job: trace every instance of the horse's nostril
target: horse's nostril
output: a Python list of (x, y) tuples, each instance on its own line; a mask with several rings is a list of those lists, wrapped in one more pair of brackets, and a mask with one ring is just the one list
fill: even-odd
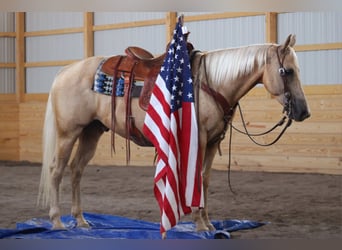
[(303, 121), (311, 116), (310, 112), (305, 111), (306, 112), (304, 112), (298, 117), (299, 118), (294, 120), (298, 121)]

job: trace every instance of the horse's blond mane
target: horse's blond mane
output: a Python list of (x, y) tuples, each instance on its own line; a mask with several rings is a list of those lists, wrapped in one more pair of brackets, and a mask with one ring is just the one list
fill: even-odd
[(264, 44), (260, 45), (256, 45), (234, 48), (217, 50), (211, 51), (206, 54), (206, 67), (208, 72), (208, 76), (214, 84), (223, 84), (228, 82), (226, 81), (235, 80), (240, 76), (249, 74), (253, 71), (258, 69), (266, 63), (267, 50), (270, 46), (270, 44)]

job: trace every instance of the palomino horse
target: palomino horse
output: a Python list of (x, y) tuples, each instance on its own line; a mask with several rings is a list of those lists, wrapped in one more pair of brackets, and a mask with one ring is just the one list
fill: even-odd
[[(200, 147), (203, 158), (203, 181), (205, 205), (204, 209), (196, 209), (193, 213), (193, 218), (198, 230), (215, 230), (208, 217), (208, 206), (207, 202), (210, 171), (220, 141), (229, 121), (231, 120), (235, 105), (247, 92), (259, 83), (263, 83), (268, 92), (277, 99), (287, 112), (289, 118), (298, 121), (302, 121), (310, 116), (306, 100), (301, 85), (297, 59), (293, 46), (295, 42), (295, 36), (290, 35), (282, 45), (270, 44), (251, 45), (245, 47), (194, 53), (191, 58), (194, 81), (197, 90)], [(57, 75), (52, 86), (47, 104), (43, 137), (43, 162), (38, 200), (45, 204), (50, 203), (49, 215), (55, 229), (64, 227), (60, 219), (59, 189), (64, 170), (68, 163), (72, 149), (77, 139), (79, 143), (75, 156), (70, 165), (72, 182), (72, 203), (71, 214), (76, 218), (78, 226), (89, 226), (82, 214), (80, 188), (80, 182), (84, 168), (94, 155), (98, 141), (101, 135), (111, 127), (111, 97), (94, 92), (92, 87), (96, 70), (103, 57), (92, 57), (64, 67)], [(126, 133), (125, 120), (126, 104), (122, 97), (117, 97), (115, 112), (115, 133), (124, 137)], [(145, 112), (139, 107), (137, 99), (132, 99), (132, 114), (137, 128), (141, 131), (144, 123)]]

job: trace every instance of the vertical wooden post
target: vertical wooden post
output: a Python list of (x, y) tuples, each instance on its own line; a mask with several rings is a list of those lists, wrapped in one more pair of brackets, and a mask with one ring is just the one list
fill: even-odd
[(16, 91), (16, 98), (18, 103), (22, 101), (23, 101), (25, 92), (26, 81), (25, 66), (25, 40), (24, 35), (25, 29), (24, 31), (25, 23), (25, 13), (23, 12), (17, 12), (15, 15), (16, 22), (15, 26), (16, 38), (15, 46), (16, 46), (15, 50), (16, 54), (15, 56), (16, 60), (16, 87), (15, 85)]
[(177, 12), (168, 12), (166, 18), (166, 41), (167, 43), (170, 42), (173, 36), (173, 32), (177, 22)]
[(94, 41), (93, 22), (94, 13), (92, 12), (85, 12), (84, 15), (84, 25), (84, 58), (94, 56)]
[[(277, 43), (277, 13), (273, 12), (268, 12), (266, 13), (265, 14), (265, 19), (266, 25), (265, 23), (266, 31), (266, 42), (269, 43)], [(267, 93), (267, 97), (270, 98), (274, 98), (271, 94)]]
[(266, 30), (266, 42), (269, 43), (277, 43), (277, 13), (273, 12), (267, 12), (266, 14), (265, 12)]

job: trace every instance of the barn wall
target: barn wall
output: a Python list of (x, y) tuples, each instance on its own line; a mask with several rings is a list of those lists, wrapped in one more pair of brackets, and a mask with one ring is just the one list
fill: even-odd
[[(191, 32), (190, 39), (198, 49), (205, 50), (235, 46), (284, 40), (288, 33), (297, 33), (297, 51), (305, 90), (312, 113), (312, 117), (302, 123), (294, 123), (276, 145), (267, 148), (256, 146), (244, 136), (233, 132), (232, 169), (283, 172), (309, 172), (342, 174), (341, 160), (342, 150), (342, 77), (340, 68), (342, 67), (341, 33), (337, 31), (341, 13), (282, 13), (277, 15), (277, 22), (273, 14), (257, 13), (184, 13), (187, 27)], [(167, 40), (166, 34), (172, 25), (166, 13), (94, 13), (92, 17), (85, 13), (26, 13), (25, 17), (20, 13), (0, 13), (0, 79), (0, 160), (24, 160), (41, 163), (41, 137), (46, 100), (54, 76), (61, 66), (90, 55), (119, 54), (127, 44), (133, 45), (132, 40), (156, 54), (162, 51)], [(240, 102), (251, 131), (256, 132), (270, 127), (281, 118), (281, 107), (261, 88), (257, 88)], [(111, 155), (110, 142), (110, 133), (106, 133), (100, 140), (96, 154), (90, 164), (109, 165), (121, 165), (126, 163), (125, 139), (116, 137), (116, 154)], [(140, 148), (131, 143), (131, 164), (152, 166), (154, 148)], [(227, 168), (228, 156), (228, 137), (221, 144), (223, 156), (216, 155), (214, 167), (223, 170)], [(273, 134), (259, 139), (263, 142), (268, 142), (277, 135)], [(233, 124), (241, 128), (240, 118), (236, 116)], [(25, 29), (18, 30), (18, 23), (25, 23)], [(15, 44), (25, 43), (25, 48), (16, 48)], [(310, 27), (316, 27), (314, 35)], [(145, 38), (140, 34), (149, 34)], [(20, 19), (14, 23), (14, 18)]]
[(20, 149), (19, 148), (19, 106), (17, 102), (16, 103), (16, 98), (14, 94), (0, 95), (0, 160), (20, 160), (19, 153)]
[(129, 45), (142, 47), (154, 54), (162, 53), (165, 49), (166, 39), (166, 27), (164, 22), (166, 13), (164, 12), (142, 12), (138, 13), (124, 12), (120, 13), (114, 12), (100, 12), (94, 14), (94, 25), (100, 27), (105, 27), (105, 25), (118, 25), (124, 22), (130, 23), (133, 22), (153, 22), (155, 20), (161, 20), (159, 25), (146, 26), (142, 25), (135, 27), (128, 27), (112, 30), (108, 29), (102, 30), (96, 30), (94, 33), (94, 55), (105, 55), (122, 54), (127, 47)]
[[(236, 170), (284, 172), (306, 172), (319, 173), (342, 174), (342, 85), (327, 85), (325, 86), (308, 86), (304, 88), (312, 114), (310, 118), (302, 123), (294, 122), (281, 139), (275, 145), (268, 147), (261, 147), (253, 144), (246, 136), (233, 132), (232, 142), (232, 162), (231, 169)], [(20, 134), (20, 160), (27, 160), (35, 162), (41, 162), (41, 135), (46, 102), (27, 102), (20, 104), (19, 126)], [(260, 132), (272, 127), (282, 116), (282, 108), (276, 101), (269, 96), (263, 88), (256, 88), (240, 102), (250, 132)], [(96, 154), (90, 164), (107, 165), (121, 165), (126, 164), (125, 140), (120, 137), (116, 137), (116, 153), (112, 155), (110, 145), (110, 133), (105, 133), (100, 140)], [(142, 148), (131, 143), (131, 165), (153, 166), (154, 148)], [(216, 155), (213, 168), (226, 170), (228, 161), (228, 135), (221, 145), (223, 156)], [(269, 142), (276, 137), (279, 130), (276, 132), (256, 140), (263, 143)], [(241, 121), (237, 114), (233, 123), (237, 128), (242, 128)], [(13, 147), (19, 141), (12, 138)], [(18, 133), (14, 130), (14, 136)]]

